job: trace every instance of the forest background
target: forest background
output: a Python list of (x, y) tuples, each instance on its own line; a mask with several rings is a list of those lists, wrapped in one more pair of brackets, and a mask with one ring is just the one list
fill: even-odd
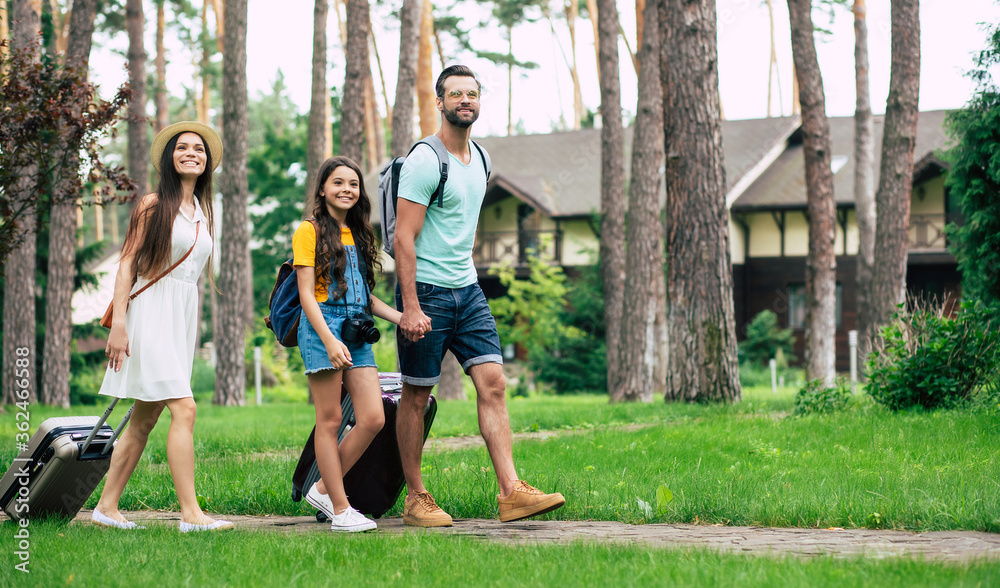
[[(98, 50), (90, 68), (104, 92), (120, 81), (107, 71), (115, 69), (101, 64), (115, 61), (115, 52), (130, 54), (130, 65), (143, 60), (136, 60), (133, 51), (137, 45), (148, 44), (144, 37), (154, 30), (153, 51), (146, 51), (148, 76), (129, 75), (133, 90), (140, 92), (138, 79), (147, 84), (145, 98), (131, 100), (130, 115), (133, 123), (123, 127), (119, 137), (128, 133), (129, 141), (102, 140), (102, 159), (109, 165), (126, 164), (130, 170), (144, 157), (143, 150), (134, 148), (150, 130), (134, 124), (140, 117), (153, 116), (154, 101), (157, 127), (166, 119), (199, 118), (216, 124), (230, 145), (242, 145), (243, 153), (234, 153), (227, 147), (227, 157), (236, 157), (235, 165), (225, 166), (220, 184), (223, 186), (223, 224), (235, 231), (248, 230), (252, 225), (252, 236), (244, 234), (223, 241), (219, 258), (220, 284), (225, 292), (241, 291), (252, 277), (254, 304), (239, 306), (224, 297), (218, 323), (209, 319), (202, 332), (203, 341), (222, 333), (225, 341), (236, 341), (255, 316), (261, 315), (263, 298), (274, 271), (268, 271), (287, 255), (287, 229), (302, 213), (288, 204), (301, 203), (310, 170), (314, 169), (313, 128), (295, 97), (301, 95), (305, 82), (290, 84), (283, 73), (286, 66), (299, 79), (304, 66), (312, 77), (310, 85), (310, 118), (317, 115), (317, 70), (326, 78), (320, 88), (328, 93), (326, 151), (348, 153), (362, 160), (360, 133), (348, 140), (341, 136), (341, 124), (348, 116), (356, 117), (343, 126), (359, 133), (361, 84), (351, 83), (352, 75), (370, 71), (373, 79), (366, 98), (388, 127), (394, 93), (398, 102), (399, 94), (389, 83), (396, 68), (390, 57), (414, 54), (413, 47), (402, 50), (392, 42), (396, 6), (372, 3), (370, 25), (374, 33), (369, 38), (372, 53), (358, 63), (342, 57), (350, 54), (351, 32), (367, 24), (367, 14), (359, 21), (338, 1), (331, 8), (317, 1), (313, 14), (318, 14), (320, 5), (331, 9), (328, 17), (314, 20), (310, 31), (308, 14), (296, 16), (292, 10), (276, 16), (292, 20), (288, 23), (242, 6), (253, 15), (241, 21), (238, 14), (233, 22), (242, 27), (237, 51), (222, 52), (224, 42), (233, 31), (225, 32), (218, 15), (223, 2), (206, 2), (199, 6), (189, 2), (155, 3), (144, 23), (140, 21), (137, 29), (134, 7), (142, 2), (129, 2), (123, 24), (120, 4), (98, 2), (97, 30), (92, 39), (97, 43)], [(517, 0), (434, 6), (434, 56), (441, 66), (455, 61), (470, 63), (480, 71), (487, 87), (488, 101), (497, 101), (484, 107), (483, 134), (559, 130), (595, 125), (598, 104), (606, 100), (605, 87), (593, 98), (597, 83), (587, 72), (596, 73), (598, 60), (588, 58), (588, 28), (584, 18), (571, 14), (572, 2), (566, 4), (564, 22), (551, 5)], [(795, 111), (794, 91), (781, 91), (782, 68), (790, 69), (790, 44), (782, 40), (785, 31), (780, 26), (759, 27), (762, 6), (778, 23), (787, 22), (781, 3), (745, 1), (719, 4), (717, 14), (712, 11), (720, 47), (719, 87), (710, 89), (721, 102), (718, 115), (725, 116), (727, 100), (718, 97), (727, 87), (740, 90), (740, 99), (731, 101), (738, 113), (764, 100), (766, 115), (785, 115)], [(972, 82), (962, 77), (961, 61), (954, 53), (962, 44), (956, 38), (970, 43), (966, 53), (971, 56), (981, 46), (984, 31), (978, 37), (964, 29), (993, 9), (995, 4), (973, 15), (962, 11), (972, 5), (942, 12), (945, 3), (926, 2), (919, 16), (928, 29), (919, 39), (921, 50), (918, 53), (926, 57), (921, 61), (921, 107), (959, 106), (971, 93)], [(851, 43), (836, 43), (852, 20), (846, 2), (820, 2), (813, 11), (816, 44), (832, 72), (849, 62)], [(625, 18), (611, 42), (622, 60), (616, 82), (627, 123), (641, 110), (641, 101), (647, 94), (638, 90), (641, 80), (630, 77), (639, 74), (638, 55), (644, 49), (625, 24), (637, 20)], [(877, 113), (885, 100), (879, 97), (882, 88), (886, 87), (889, 22), (886, 3), (872, 3), (875, 9), (869, 19), (872, 43), (871, 71), (873, 110)], [(222, 388), (216, 387), (216, 402), (242, 404), (245, 401), (246, 353), (239, 345), (223, 345), (217, 351), (234, 357), (223, 357), (216, 372), (216, 383), (223, 381)], [(735, 46), (743, 49), (739, 59), (729, 58), (743, 72), (751, 71), (749, 48), (758, 46), (757, 38), (776, 47), (772, 63), (778, 75), (725, 76), (722, 38), (735, 40)], [(58, 54), (60, 34), (69, 14), (54, 1), (39, 13), (43, 39), (48, 37), (47, 56)], [(308, 38), (311, 31), (315, 49), (319, 31), (329, 35), (320, 56), (326, 67), (316, 68), (317, 53), (310, 59), (308, 49), (297, 56), (290, 40)], [(819, 89), (829, 100), (826, 112), (844, 107), (836, 105), (852, 84), (839, 82), (836, 74)], [(387, 144), (373, 145), (373, 141), (367, 140), (366, 164), (370, 170), (383, 159)], [(282, 67), (268, 76), (266, 63), (274, 62), (261, 58), (259, 66), (250, 55), (280, 56)], [(574, 93), (564, 78), (573, 72), (581, 95), (566, 108), (565, 98)], [(229, 97), (247, 96), (252, 72), (258, 86), (264, 71), (266, 89), (249, 92), (248, 102)], [(101, 253), (99, 246), (78, 255), (77, 264), (82, 267)], [(227, 250), (227, 243), (250, 243), (253, 239), (252, 271), (247, 249)], [(268, 334), (257, 325), (252, 328), (251, 342), (264, 344)], [(566, 39), (559, 39), (562, 30), (576, 32), (574, 48), (567, 51)], [(250, 23), (267, 23), (268, 28), (252, 39)], [(763, 79), (768, 83), (760, 94), (764, 99), (747, 99)], [(36, 267), (42, 285), (46, 282), (46, 263), (39, 263)], [(131, 31), (130, 40), (123, 45), (122, 24)], [(75, 277), (78, 286), (89, 278), (85, 271)], [(628, 15), (632, 5), (618, 7), (618, 15)], [(609, 329), (609, 350), (617, 347), (610, 338), (620, 330)], [(722, 399), (738, 399), (739, 391), (723, 394)], [(112, 216), (127, 214), (127, 208), (112, 209)], [(81, 333), (74, 340), (101, 334), (99, 332)], [(42, 385), (42, 401), (53, 399)], [(38, 250), (39, 260), (47, 261), (45, 248)], [(735, 348), (726, 350), (729, 360), (735, 360)], [(213, 317), (217, 305), (209, 289)], [(140, 185), (145, 174), (131, 173)], [(551, 53), (553, 59), (543, 66), (545, 53)], [(79, 245), (95, 245), (84, 236)], [(45, 329), (38, 330), (40, 350)], [(377, 133), (376, 144), (389, 138)], [(772, 93), (777, 95), (774, 108), (770, 108)], [(12, 1), (11, 6), (34, 4)], [(574, 8), (587, 13), (583, 3)], [(420, 116), (422, 134), (426, 116)], [(844, 55), (839, 55), (832, 50), (838, 46)], [(630, 113), (630, 103), (640, 104)], [(27, 316), (28, 313), (11, 313), (11, 316)], [(593, 35), (589, 38), (591, 49), (595, 45)], [(94, 368), (93, 358), (84, 362)], [(634, 391), (629, 399), (640, 399)], [(710, 166), (712, 157), (701, 163)], [(112, 230), (111, 242), (118, 239)], [(605, 275), (604, 291), (609, 292)], [(35, 320), (46, 320), (40, 313)], [(101, 239), (99, 230), (93, 239)]]

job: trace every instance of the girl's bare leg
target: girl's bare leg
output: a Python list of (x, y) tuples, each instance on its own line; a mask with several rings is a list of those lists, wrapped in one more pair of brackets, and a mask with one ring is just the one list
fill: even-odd
[(374, 438), (383, 428), (385, 418), (377, 369), (373, 367), (350, 369), (344, 372), (345, 385), (351, 397), (355, 413), (355, 424), (344, 438), (339, 445), (341, 465), (345, 474), (350, 471)]
[(165, 403), (171, 414), (171, 424), (168, 432), (167, 447), (168, 464), (181, 510), (181, 518), (183, 522), (203, 525), (215, 522), (215, 520), (205, 515), (198, 504), (194, 483), (194, 465), (193, 432), (197, 411), (194, 399), (190, 397), (166, 400)]
[(341, 512), (350, 506), (343, 485), (343, 473), (337, 443), (337, 434), (342, 418), (340, 397), (343, 371), (338, 370), (325, 370), (308, 375), (310, 389), (312, 390), (316, 416), (316, 426), (314, 440), (317, 464), (322, 479), (317, 483), (317, 490), (322, 494), (328, 494), (336, 513)]
[(165, 404), (164, 402), (148, 402), (136, 400), (129, 424), (122, 434), (114, 449), (107, 477), (98, 503), (95, 510), (119, 522), (125, 522), (125, 518), (119, 513), (119, 501), (126, 485), (134, 471), (147, 443), (149, 434), (156, 424)]

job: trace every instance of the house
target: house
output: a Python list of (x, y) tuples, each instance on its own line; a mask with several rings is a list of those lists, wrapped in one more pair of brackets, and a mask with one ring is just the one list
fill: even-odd
[[(600, 197), (601, 143), (599, 128), (578, 131), (476, 139), (491, 153), (493, 169), (481, 213), (474, 258), (486, 296), (500, 296), (503, 290), (490, 268), (504, 260), (514, 265), (522, 276), (527, 276), (527, 253), (534, 249), (572, 275), (579, 267), (595, 263), (598, 246)], [(804, 357), (804, 287), (808, 232), (802, 137), (798, 117), (760, 119), (722, 122), (734, 283), (735, 314), (740, 338), (748, 321), (767, 308), (777, 313), (780, 325), (792, 328), (797, 337), (796, 356)], [(915, 158), (907, 284), (909, 291), (941, 299), (958, 297), (960, 279), (954, 257), (947, 251), (944, 224), (959, 217), (943, 185), (948, 166), (936, 156), (948, 141), (943, 127), (945, 111), (920, 112)], [(830, 119), (837, 214), (837, 369), (848, 370), (847, 332), (856, 328), (856, 300), (855, 257), (859, 243), (853, 200), (853, 117), (834, 117)], [(630, 176), (632, 132), (625, 130), (625, 182)], [(880, 152), (883, 117), (875, 117), (876, 176)]]
[[(729, 192), (726, 199), (730, 209), (735, 311), (737, 325), (745, 325), (762, 310), (772, 310), (779, 316), (779, 324), (793, 329), (796, 335), (795, 355), (804, 358), (805, 296), (805, 260), (808, 249), (808, 230), (803, 145), (800, 131), (796, 129), (783, 141), (780, 152), (762, 172)], [(961, 220), (955, 203), (949, 198), (944, 185), (947, 166), (936, 154), (949, 143), (944, 128), (945, 111), (920, 112), (916, 141), (907, 269), (907, 288), (910, 293), (943, 302), (954, 301), (960, 293), (960, 279), (955, 258), (948, 252), (944, 229), (946, 223)], [(837, 370), (846, 371), (849, 366), (848, 332), (857, 328), (856, 256), (858, 249), (858, 233), (853, 202), (854, 160), (853, 155), (854, 117), (834, 117), (830, 121), (837, 222), (835, 247), (837, 252), (837, 325), (836, 338)], [(874, 140), (877, 171), (882, 137), (883, 117), (875, 117)]]
[[(541, 255), (560, 265), (571, 276), (578, 267), (596, 263), (598, 249), (601, 173), (601, 147), (600, 128), (557, 133), (476, 139), (491, 153), (493, 169), (481, 213), (474, 258), (484, 290), (488, 296), (503, 294), (498, 279), (488, 273), (490, 268), (503, 261), (513, 264), (522, 276), (527, 276), (527, 252), (543, 247)], [(724, 122), (723, 130), (726, 149), (726, 176), (737, 181), (754, 172), (756, 166), (797, 128), (797, 122), (790, 118)], [(633, 129), (627, 128), (624, 134), (625, 181), (630, 177)], [(661, 203), (666, 195), (661, 182)]]

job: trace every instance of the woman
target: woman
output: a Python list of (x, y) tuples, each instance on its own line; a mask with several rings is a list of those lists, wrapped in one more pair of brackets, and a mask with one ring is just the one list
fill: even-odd
[[(380, 268), (376, 241), (370, 220), (371, 202), (364, 188), (362, 172), (354, 161), (346, 157), (327, 159), (321, 167), (314, 195), (313, 218), (300, 224), (293, 237), (294, 262), (303, 315), (299, 323), (298, 340), (315, 406), (316, 416), (315, 449), (321, 478), (306, 494), (306, 500), (329, 516), (332, 531), (353, 532), (375, 529), (376, 524), (351, 507), (343, 485), (343, 477), (357, 461), (385, 423), (377, 370), (371, 345), (379, 336), (372, 326), (358, 333), (359, 317), (369, 319), (368, 312), (397, 325), (402, 314), (374, 296), (375, 274)], [(337, 434), (341, 419), (341, 383), (347, 387), (355, 410), (355, 425), (338, 445)]]
[[(113, 299), (114, 315), (106, 350), (109, 363), (100, 394), (135, 399), (131, 424), (124, 432), (113, 453), (107, 479), (91, 519), (99, 525), (124, 529), (143, 528), (125, 519), (118, 509), (120, 497), (144, 450), (149, 436), (165, 406), (171, 413), (167, 443), (168, 462), (181, 510), (180, 532), (232, 529), (234, 524), (206, 516), (198, 505), (194, 484), (193, 430), (197, 411), (190, 385), (197, 330), (198, 292), (197, 281), (213, 251), (212, 176), (222, 157), (222, 143), (217, 132), (206, 124), (188, 121), (170, 125), (157, 134), (149, 151), (154, 168), (161, 174), (157, 192), (142, 197), (132, 215), (120, 259)], [(138, 291), (151, 282), (155, 283), (129, 302), (130, 293)]]

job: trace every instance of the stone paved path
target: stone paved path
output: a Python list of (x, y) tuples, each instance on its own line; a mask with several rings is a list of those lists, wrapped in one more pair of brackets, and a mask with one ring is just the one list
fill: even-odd
[[(863, 556), (879, 559), (890, 557), (921, 557), (928, 560), (959, 563), (979, 559), (1000, 560), (1000, 534), (962, 531), (949, 531), (918, 533), (857, 529), (815, 529), (708, 526), (677, 524), (630, 525), (617, 522), (595, 521), (521, 521), (510, 523), (480, 519), (456, 519), (452, 528), (418, 529), (404, 526), (400, 517), (378, 520), (379, 534), (430, 533), (475, 537), (490, 541), (510, 543), (567, 543), (575, 541), (612, 542), (624, 544), (643, 544), (656, 547), (698, 547), (733, 553), (809, 556), (830, 555), (840, 557)], [(307, 516), (224, 516), (240, 529), (293, 533), (329, 532), (328, 527)], [(174, 527), (180, 515), (175, 512), (137, 511), (124, 513), (129, 519), (144, 524), (168, 524)], [(81, 511), (73, 524), (90, 524), (91, 511)]]
[[(518, 432), (512, 434), (512, 440), (516, 442), (528, 440), (547, 440), (555, 437), (588, 433), (597, 430), (607, 430), (611, 429), (623, 431), (635, 431), (656, 426), (665, 426), (664, 423), (632, 423), (626, 424), (607, 425), (591, 428), (583, 428), (563, 430), (547, 430), (532, 432)], [(424, 445), (424, 451), (438, 452), (479, 447), (485, 447), (485, 441), (480, 435), (474, 436), (453, 436), (437, 438), (428, 438)]]

